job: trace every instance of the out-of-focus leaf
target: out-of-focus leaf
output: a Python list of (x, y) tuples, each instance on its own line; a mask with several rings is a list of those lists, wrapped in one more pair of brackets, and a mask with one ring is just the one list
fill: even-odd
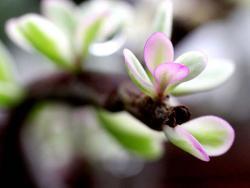
[[(32, 162), (37, 164), (33, 170), (42, 169), (44, 174), (47, 174), (47, 172), (56, 171), (63, 166), (69, 163), (75, 153), (74, 146), (74, 141), (72, 137), (72, 128), (69, 123), (71, 116), (71, 110), (66, 106), (62, 104), (57, 104), (49, 102), (41, 102), (35, 106), (27, 118), (27, 125), (22, 132), (22, 140), (27, 149), (28, 147), (27, 156), (29, 160), (30, 158)], [(31, 152), (34, 148), (37, 152)], [(55, 176), (51, 179), (54, 180)]]
[(0, 106), (5, 108), (10, 107), (20, 101), (20, 100), (23, 96), (23, 92), (20, 88), (15, 81), (14, 76), (12, 70), (12, 59), (9, 53), (2, 43), (0, 41)]
[(20, 88), (15, 84), (4, 82), (0, 82), (0, 106), (6, 108), (6, 107), (10, 107), (14, 105), (19, 102), (22, 98), (24, 93), (23, 92)]
[(110, 113), (99, 109), (98, 114), (101, 123), (104, 127), (123, 147), (137, 155), (142, 157), (146, 159), (154, 159), (159, 158), (162, 154), (163, 150), (162, 143), (164, 139), (164, 135), (162, 133), (154, 131), (150, 129), (129, 114), (125, 112), (117, 113)]
[(108, 14), (105, 19), (103, 25), (104, 25), (101, 30), (99, 34), (99, 38), (101, 41), (108, 38), (113, 34), (114, 36), (117, 31), (122, 31), (125, 29), (126, 25), (130, 23), (132, 20), (133, 11), (134, 11), (132, 6), (128, 3), (123, 1), (97, 0), (91, 0), (93, 1), (88, 1), (81, 4), (80, 7), (80, 12), (78, 12), (82, 15), (82, 19), (83, 18), (90, 15), (99, 15), (105, 12)]
[(9, 53), (2, 43), (0, 41), (0, 80), (3, 81), (10, 82), (14, 81), (12, 69), (11, 62), (12, 64), (12, 59)]
[[(12, 19), (10, 22), (12, 21), (12, 31), (22, 37), (15, 37), (11, 34), (8, 35), (12, 40), (18, 44), (25, 42), (25, 46), (29, 45), (31, 48), (35, 49), (39, 52), (44, 55), (51, 60), (56, 64), (61, 67), (67, 69), (73, 69), (73, 64), (72, 62), (73, 58), (72, 53), (72, 49), (69, 41), (65, 34), (61, 31), (58, 27), (48, 20), (38, 15), (34, 14), (29, 14), (16, 19), (14, 23)], [(23, 41), (18, 41), (21, 39)], [(8, 28), (8, 22), (7, 25)], [(13, 35), (16, 36), (18, 35)]]
[(76, 43), (76, 48), (82, 60), (84, 58), (88, 55), (90, 45), (96, 40), (99, 32), (103, 23), (105, 17), (105, 13), (103, 13), (91, 18), (85, 18), (85, 19), (78, 27), (75, 41)]
[(41, 5), (43, 14), (57, 25), (64, 30), (67, 34), (72, 35), (75, 29), (76, 25), (76, 8), (72, 1), (66, 0), (44, 0)]
[(126, 41), (126, 34), (128, 26), (132, 22), (133, 16), (133, 8), (129, 3), (121, 1), (117, 1), (101, 0), (103, 1), (96, 0), (88, 1), (81, 4), (79, 13), (83, 16), (81, 20), (90, 15), (99, 15), (106, 11), (107, 14), (104, 20), (101, 28), (98, 34), (97, 39), (90, 47), (90, 53), (97, 56), (105, 56), (110, 55), (116, 52), (123, 46)]
[(176, 96), (186, 95), (199, 92), (210, 90), (215, 88), (222, 84), (231, 77), (234, 71), (234, 65), (230, 60), (222, 59), (213, 59), (215, 60), (208, 61), (208, 63), (205, 70), (198, 76), (190, 81), (184, 82), (179, 85), (171, 91), (171, 95), (172, 94)]
[(157, 11), (154, 23), (154, 31), (162, 32), (166, 34), (170, 39), (171, 37), (172, 30), (173, 16), (173, 5), (171, 1), (172, 0), (163, 0), (159, 5), (157, 9)]
[(117, 34), (116, 36), (112, 37), (113, 38), (107, 41), (94, 42), (90, 47), (90, 53), (94, 55), (95, 56), (108, 56), (113, 54), (122, 48), (124, 44), (126, 41), (126, 36), (125, 38), (124, 34)]
[(5, 27), (6, 33), (10, 39), (14, 42), (20, 47), (25, 50), (29, 52), (32, 52), (33, 50), (31, 46), (25, 37), (20, 30), (20, 28), (18, 26), (18, 18), (13, 18), (9, 20), (6, 23)]

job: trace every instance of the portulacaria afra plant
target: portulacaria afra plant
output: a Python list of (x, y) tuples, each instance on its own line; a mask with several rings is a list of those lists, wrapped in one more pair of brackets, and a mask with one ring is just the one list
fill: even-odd
[[(146, 95), (157, 101), (157, 100), (164, 101), (170, 95), (190, 93), (196, 91), (196, 88), (203, 87), (206, 89), (211, 88), (217, 85), (216, 81), (221, 82), (221, 80), (212, 79), (212, 80), (205, 79), (209, 76), (204, 70), (209, 62), (203, 53), (194, 51), (186, 53), (174, 60), (174, 51), (172, 43), (165, 34), (159, 32), (151, 35), (147, 41), (144, 48), (144, 55), (145, 69), (132, 52), (127, 49), (124, 50), (124, 55), (127, 69), (131, 79), (138, 88)], [(168, 124), (164, 125), (163, 130), (168, 140), (180, 148), (202, 160), (209, 161), (209, 156), (216, 156), (225, 153), (232, 145), (234, 138), (234, 132), (231, 126), (224, 120), (215, 116), (205, 116), (184, 123), (180, 125), (178, 123), (173, 125)], [(209, 81), (211, 82), (208, 88), (201, 85)], [(225, 65), (225, 69), (232, 68), (230, 63)], [(232, 70), (227, 73), (231, 74)], [(192, 78), (195, 81), (192, 83)], [(200, 74), (204, 71), (203, 75)], [(189, 88), (189, 84), (192, 86)], [(210, 75), (212, 77), (215, 75)]]
[[(68, 0), (43, 0), (42, 5), (43, 15), (29, 14), (9, 20), (6, 25), (6, 32), (13, 42), (25, 50), (38, 52), (63, 71), (29, 85), (25, 88), (20, 86), (14, 78), (13, 73), (9, 64), (12, 58), (4, 47), (0, 46), (0, 106), (11, 109), (6, 132), (6, 145), (3, 151), (7, 153), (2, 159), (6, 172), (11, 177), (13, 172), (22, 172), (20, 169), (16, 171), (14, 166), (21, 167), (21, 153), (18, 141), (21, 128), (27, 120), (28, 115), (36, 105), (43, 101), (58, 101), (74, 106), (87, 106), (88, 114), (93, 114), (95, 121), (106, 136), (97, 135), (95, 139), (85, 136), (86, 146), (97, 152), (91, 158), (99, 158), (100, 153), (107, 152), (110, 158), (117, 159), (115, 154), (119, 149), (119, 154), (130, 153), (145, 159), (157, 159), (162, 155), (164, 147), (162, 143), (168, 141), (187, 152), (204, 161), (209, 161), (209, 157), (223, 154), (230, 148), (234, 140), (234, 132), (231, 126), (224, 120), (215, 116), (205, 116), (190, 120), (190, 113), (187, 107), (178, 103), (174, 97), (213, 89), (226, 81), (233, 74), (234, 66), (230, 61), (225, 59), (212, 59), (197, 51), (188, 52), (174, 59), (173, 46), (169, 38), (172, 30), (172, 3), (168, 0), (161, 0), (158, 5), (156, 16), (153, 24), (148, 24), (146, 28), (151, 28), (153, 33), (146, 42), (144, 50), (144, 61), (143, 65), (130, 50), (124, 49), (125, 64), (132, 83), (127, 76), (116, 74), (106, 74), (95, 71), (90, 72), (84, 65), (90, 54), (100, 56), (115, 55), (119, 58), (119, 50), (125, 44), (134, 48), (138, 48), (135, 43), (143, 38), (137, 34), (143, 32), (136, 21), (138, 11), (125, 2), (101, 0), (94, 0), (78, 7)], [(99, 143), (106, 143), (106, 148), (100, 147)], [(136, 34), (131, 37), (131, 30)], [(85, 125), (89, 123), (86, 117)], [(12, 169), (6, 164), (12, 164)], [(95, 63), (94, 57), (91, 63)], [(108, 137), (109, 141), (103, 140)], [(91, 111), (88, 106), (92, 106)], [(132, 25), (132, 28), (126, 28)]]

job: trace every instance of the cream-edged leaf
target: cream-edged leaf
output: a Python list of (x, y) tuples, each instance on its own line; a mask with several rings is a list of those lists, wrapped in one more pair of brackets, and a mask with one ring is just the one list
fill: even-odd
[(44, 15), (62, 29), (68, 34), (72, 36), (75, 29), (77, 23), (76, 12), (76, 8), (72, 1), (68, 0), (43, 0), (41, 4), (41, 7), (43, 15)]
[(194, 78), (200, 74), (205, 68), (207, 63), (207, 57), (203, 53), (196, 51), (193, 51), (185, 53), (176, 59), (175, 62), (180, 63), (188, 67), (190, 71), (189, 75), (183, 80), (183, 82), (186, 81), (190, 80)]
[(79, 57), (82, 59), (86, 58), (89, 53), (89, 47), (97, 40), (98, 34), (99, 33), (101, 29), (106, 16), (106, 12), (101, 12), (103, 13), (93, 16), (89, 16), (85, 17), (83, 21), (79, 24), (76, 32), (75, 43), (75, 47)]
[(172, 0), (163, 0), (161, 3), (160, 2), (156, 11), (156, 14), (154, 22), (154, 31), (161, 32), (165, 33), (167, 37), (171, 38), (172, 29), (173, 19), (173, 3), (170, 1)]
[(20, 47), (25, 50), (29, 52), (32, 52), (33, 50), (31, 46), (25, 37), (22, 33), (19, 27), (18, 22), (19, 19), (17, 18), (12, 18), (6, 22), (5, 29), (6, 33), (11, 40)]
[(189, 132), (192, 136), (196, 138), (203, 147), (210, 157), (211, 156), (216, 156), (221, 155), (228, 151), (229, 149), (232, 145), (235, 136), (234, 131), (228, 122), (218, 117), (214, 116), (203, 116), (190, 121), (181, 125), (185, 130)]
[[(15, 23), (19, 34), (21, 34), (20, 38), (24, 38), (25, 43), (29, 45), (29, 46), (45, 56), (53, 62), (59, 66), (66, 69), (72, 69), (73, 65), (73, 58), (72, 49), (69, 41), (66, 35), (55, 25), (50, 21), (38, 15), (34, 14), (28, 14), (17, 19)], [(16, 41), (17, 38), (10, 38), (19, 45), (21, 41)]]
[(191, 94), (199, 92), (207, 91), (215, 88), (222, 84), (231, 77), (234, 71), (235, 67), (231, 60), (223, 59), (214, 59), (209, 61), (206, 67), (206, 68), (200, 75), (193, 79), (189, 81), (182, 83), (175, 88), (171, 91), (172, 94), (177, 96)]
[(125, 64), (127, 68), (128, 72), (129, 75), (131, 79), (138, 88), (147, 95), (153, 97), (155, 96), (155, 92), (154, 87), (149, 77), (141, 64), (136, 57), (130, 50), (126, 49), (125, 48), (123, 52), (125, 59)]
[(99, 110), (98, 115), (101, 123), (108, 133), (116, 139), (124, 148), (133, 153), (137, 155), (146, 159), (154, 159), (158, 158), (162, 155), (163, 151), (163, 147), (162, 143), (164, 140), (164, 135), (159, 132), (154, 131), (149, 128), (136, 119), (126, 112), (114, 113), (106, 112), (108, 111)]
[(164, 132), (167, 138), (171, 143), (190, 154), (204, 161), (208, 161), (210, 160), (208, 155), (205, 150), (199, 142), (188, 132), (181, 126), (179, 125), (173, 128), (166, 125), (165, 127), (164, 125)]

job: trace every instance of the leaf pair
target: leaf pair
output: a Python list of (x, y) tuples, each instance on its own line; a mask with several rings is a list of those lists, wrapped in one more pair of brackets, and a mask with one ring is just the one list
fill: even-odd
[(182, 55), (175, 60), (174, 59), (174, 53), (172, 44), (165, 34), (158, 32), (151, 35), (145, 45), (144, 50), (144, 60), (147, 68), (146, 71), (133, 53), (127, 49), (124, 50), (125, 63), (129, 74), (133, 82), (147, 95), (153, 98), (160, 96), (165, 96), (169, 94), (178, 95), (190, 94), (193, 93), (212, 89), (225, 82), (232, 74), (234, 70), (234, 65), (228, 60), (213, 60), (209, 61), (203, 53), (196, 51), (188, 52)]
[(126, 64), (129, 74), (131, 78), (138, 87), (148, 95), (153, 98), (161, 96), (165, 96), (171, 92), (176, 85), (189, 80), (198, 75), (204, 69), (206, 64), (206, 60), (202, 54), (198, 52), (190, 52), (178, 58), (174, 62), (174, 52), (172, 44), (170, 40), (166, 36), (166, 35), (160, 32), (158, 32), (151, 35), (147, 41), (144, 48), (144, 59), (147, 70), (145, 70), (137, 59), (132, 52), (126, 49), (124, 51), (124, 55)]

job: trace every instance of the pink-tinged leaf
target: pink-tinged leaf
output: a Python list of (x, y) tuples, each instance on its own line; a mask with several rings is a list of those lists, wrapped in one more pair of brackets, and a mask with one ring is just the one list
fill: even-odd
[(146, 72), (136, 57), (130, 50), (126, 49), (125, 48), (123, 52), (125, 59), (125, 64), (127, 68), (129, 75), (131, 79), (134, 83), (140, 89), (146, 94), (152, 97), (154, 97), (155, 94), (153, 85)]
[(202, 146), (198, 141), (196, 138), (195, 138), (181, 126), (179, 126), (179, 125), (174, 128), (170, 127), (166, 125), (164, 128), (164, 132), (167, 137), (171, 143), (175, 145), (185, 151), (201, 160), (209, 162), (208, 161), (210, 160), (208, 155)]
[(230, 125), (224, 120), (218, 117), (214, 116), (205, 116), (190, 121), (181, 125), (181, 126), (200, 142), (203, 147), (209, 155), (210, 156), (216, 156), (221, 155), (228, 151), (229, 149), (232, 145), (235, 136), (234, 131)]
[(171, 42), (165, 34), (160, 32), (155, 32), (157, 33), (152, 34), (147, 41), (144, 48), (144, 59), (148, 69), (153, 75), (153, 73), (157, 66), (163, 63), (168, 62), (172, 62), (173, 60), (174, 55), (173, 46)]
[(163, 63), (165, 64), (161, 64), (155, 69), (154, 76), (156, 80), (158, 87), (161, 91), (163, 91), (171, 84), (173, 84), (182, 80), (189, 75), (189, 70), (187, 66), (181, 64), (175, 63)]

